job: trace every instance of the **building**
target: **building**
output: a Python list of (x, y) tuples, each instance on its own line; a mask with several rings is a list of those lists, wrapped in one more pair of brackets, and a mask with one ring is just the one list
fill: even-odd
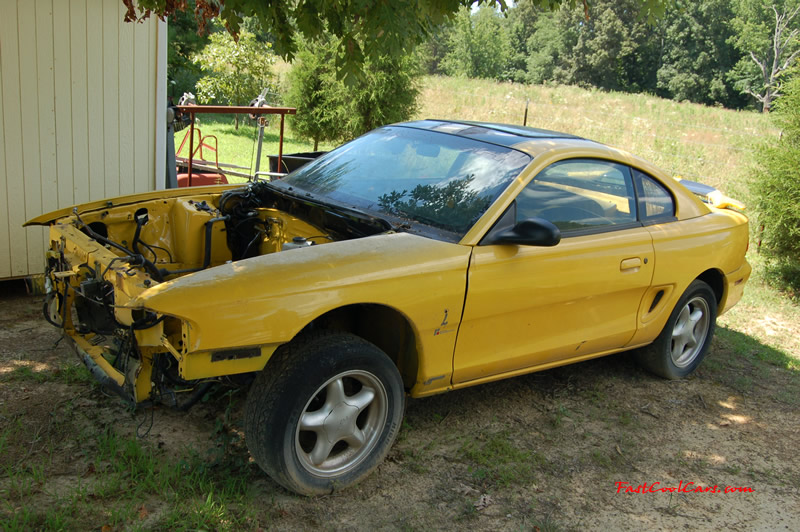
[(0, 241), (0, 281), (44, 272), (44, 251), (47, 246), (47, 229), (39, 227), (22, 228), (23, 222), (43, 213), (90, 200), (163, 188), (165, 171), (167, 34), (166, 24), (153, 17), (142, 23), (123, 23), (125, 8), (120, 0), (0, 0), (0, 143)]

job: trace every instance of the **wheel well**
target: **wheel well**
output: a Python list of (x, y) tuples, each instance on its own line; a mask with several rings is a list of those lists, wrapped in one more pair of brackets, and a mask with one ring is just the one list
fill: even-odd
[(388, 355), (395, 363), (403, 379), (404, 385), (408, 390), (415, 384), (418, 370), (418, 353), (415, 334), (407, 318), (395, 309), (378, 304), (355, 304), (330, 311), (317, 318), (303, 330), (318, 329), (350, 332), (374, 344)]
[(724, 285), (723, 274), (718, 270), (714, 269), (710, 269), (700, 275), (697, 279), (705, 282), (712, 288), (718, 305), (721, 304), (724, 293)]

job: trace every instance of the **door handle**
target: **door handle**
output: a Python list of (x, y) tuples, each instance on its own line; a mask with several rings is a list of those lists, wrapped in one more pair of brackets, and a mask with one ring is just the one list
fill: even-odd
[(633, 257), (635, 258), (630, 258), (622, 260), (620, 266), (620, 271), (638, 271), (642, 264), (642, 260), (638, 257)]

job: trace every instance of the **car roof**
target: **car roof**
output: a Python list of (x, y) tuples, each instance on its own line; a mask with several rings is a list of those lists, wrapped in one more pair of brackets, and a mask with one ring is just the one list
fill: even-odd
[(434, 119), (426, 119), (396, 124), (400, 126), (417, 128), (470, 138), (521, 150), (534, 155), (542, 150), (542, 144), (546, 144), (551, 147), (564, 141), (573, 144), (577, 141), (597, 148), (606, 147), (599, 143), (577, 136), (561, 132), (518, 125), (470, 121)]

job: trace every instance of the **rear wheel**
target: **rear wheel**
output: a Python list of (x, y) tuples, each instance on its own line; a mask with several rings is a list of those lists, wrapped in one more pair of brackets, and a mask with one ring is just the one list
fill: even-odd
[(652, 344), (640, 349), (637, 353), (638, 360), (648, 370), (667, 379), (677, 379), (685, 377), (692, 373), (702, 361), (710, 347), (715, 328), (717, 305), (715, 294), (708, 284), (696, 279), (687, 289), (674, 309), (661, 333)]
[(343, 333), (322, 333), (299, 339), (279, 349), (252, 385), (247, 400), (245, 426), (247, 444), (257, 463), (275, 480), (292, 491), (309, 495), (326, 493), (355, 484), (377, 467), (389, 451), (401, 425), (405, 396), (401, 377), (394, 363), (376, 346), (354, 335)]

